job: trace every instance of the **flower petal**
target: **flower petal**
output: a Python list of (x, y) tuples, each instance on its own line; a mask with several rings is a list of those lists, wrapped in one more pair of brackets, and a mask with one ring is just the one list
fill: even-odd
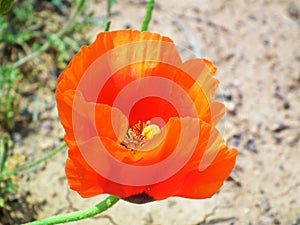
[[(178, 196), (198, 199), (210, 197), (217, 192), (231, 172), (234, 166), (237, 154), (235, 149), (228, 150), (228, 149), (223, 140), (217, 131), (209, 125), (203, 122), (201, 124), (200, 138), (197, 147), (197, 148), (189, 162), (177, 173), (169, 179), (165, 181), (152, 186), (150, 191), (147, 194), (157, 200), (163, 199), (169, 196)], [(205, 161), (208, 165), (203, 165)], [(211, 137), (210, 133), (214, 133)]]
[(233, 168), (234, 168), (237, 152), (235, 149), (229, 150), (227, 148), (219, 150), (220, 152), (213, 163), (204, 171), (194, 170), (190, 172), (188, 176), (186, 176), (183, 184), (181, 190), (176, 194), (182, 197), (200, 199), (204, 198), (208, 198), (215, 194), (219, 189), (230, 174)]
[[(216, 67), (209, 61), (205, 59), (193, 59), (185, 62), (181, 67), (184, 71), (192, 77), (195, 82), (190, 81), (189, 92), (191, 99), (193, 99), (197, 109), (199, 118), (200, 118), (208, 123), (213, 123), (211, 124), (216, 125), (225, 113), (225, 109), (224, 105), (218, 102), (215, 102), (213, 98), (215, 90), (220, 82), (213, 76), (216, 71)], [(181, 76), (181, 79), (187, 79)]]
[(76, 145), (75, 141), (83, 141), (95, 136), (104, 136), (111, 139), (115, 141), (119, 141), (124, 137), (126, 133), (128, 128), (128, 124), (127, 119), (117, 108), (113, 108), (107, 105), (103, 104), (98, 104), (86, 102), (82, 95), (80, 91), (69, 90), (61, 94), (57, 93), (58, 110), (60, 119), (66, 131), (65, 141), (72, 146)]
[[(112, 181), (100, 175), (88, 162), (83, 156), (78, 146), (69, 149), (68, 154), (69, 156), (67, 160), (66, 167), (66, 176), (67, 176), (69, 185), (71, 189), (77, 191), (81, 196), (85, 198), (92, 197), (97, 195), (106, 193), (115, 195), (121, 197), (125, 197), (133, 195), (145, 191), (145, 187), (137, 187), (125, 186), (121, 184)], [(98, 160), (102, 165), (104, 169), (108, 170), (112, 170), (112, 172), (118, 172), (113, 170), (108, 162), (103, 158), (99, 158), (94, 150), (100, 147), (99, 146), (97, 140), (98, 137), (94, 137), (85, 142), (80, 143), (80, 148), (89, 153), (91, 157), (95, 157), (94, 159)], [(125, 150), (123, 148), (121, 145), (116, 145), (112, 140), (105, 138), (100, 139), (106, 147), (110, 146), (115, 149), (119, 153)], [(122, 154), (121, 156), (125, 162), (126, 160), (126, 155)], [(126, 151), (127, 155), (131, 155), (130, 151)], [(130, 160), (134, 159), (130, 156)]]
[[(173, 43), (169, 38), (154, 33), (134, 31), (130, 30), (119, 30), (121, 31), (103, 32), (99, 33), (95, 41), (89, 46), (83, 46), (79, 52), (74, 56), (72, 60), (68, 66), (61, 74), (58, 80), (57, 90), (63, 92), (69, 89), (75, 90), (80, 80), (89, 66), (98, 58), (109, 51), (123, 45), (130, 43), (145, 41), (160, 41)], [(125, 58), (138, 51), (138, 49), (134, 52), (129, 52), (129, 54), (118, 54), (120, 62), (121, 60), (120, 56)], [(149, 53), (152, 53), (153, 51), (148, 50)], [(126, 48), (121, 48), (124, 50)]]

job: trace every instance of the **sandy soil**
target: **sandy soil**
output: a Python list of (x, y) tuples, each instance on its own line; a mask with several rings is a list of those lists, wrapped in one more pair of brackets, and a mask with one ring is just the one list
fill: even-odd
[[(168, 1), (164, 0), (157, 3), (149, 30), (168, 36), (173, 39), (178, 46), (192, 50), (194, 54), (187, 50), (181, 50), (184, 57), (202, 56), (211, 59), (218, 67), (217, 77), (221, 82), (218, 98), (224, 99), (229, 111), (222, 123), (221, 130), (230, 147), (238, 147), (239, 153), (236, 168), (231, 177), (224, 185), (220, 192), (210, 199), (202, 200), (194, 200), (174, 198), (142, 205), (135, 205), (122, 201), (102, 215), (83, 221), (70, 224), (162, 224), (166, 225), (235, 224), (300, 224), (300, 103), (300, 2), (296, 0), (234, 0), (212, 1), (206, 0)], [(34, 169), (19, 176), (20, 191), (27, 194), (23, 205), (27, 210), (27, 219), (16, 213), (15, 217), (23, 217), (24, 221), (34, 218), (40, 219), (52, 215), (89, 207), (100, 201), (104, 196), (88, 199), (81, 199), (77, 193), (69, 190), (64, 173), (66, 151)], [(63, 137), (64, 133), (58, 121), (54, 101), (55, 79), (45, 81), (45, 87), (38, 90), (28, 109), (31, 113), (39, 115), (35, 124), (31, 124), (31, 132), (25, 137), (20, 139), (15, 148), (16, 152), (26, 154), (28, 161), (38, 158), (55, 147)], [(121, 29), (126, 28), (139, 29), (145, 9), (145, 1), (125, 1), (119, 1), (112, 8), (111, 29)], [(99, 18), (104, 15), (105, 5), (102, 0), (93, 5)], [(101, 29), (94, 29), (90, 35), (94, 36)]]

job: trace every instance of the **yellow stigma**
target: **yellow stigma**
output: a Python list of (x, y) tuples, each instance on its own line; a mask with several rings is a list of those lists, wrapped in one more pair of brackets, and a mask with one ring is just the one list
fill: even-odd
[(151, 125), (148, 125), (143, 129), (142, 134), (145, 138), (147, 140), (152, 139), (154, 135), (156, 135), (160, 133), (160, 129), (157, 125), (153, 124), (149, 124)]
[(121, 143), (123, 146), (131, 150), (138, 149), (142, 147), (145, 143), (147, 141), (151, 139), (156, 135), (160, 133), (160, 127), (154, 124), (150, 124), (150, 121), (144, 122), (139, 121), (138, 123), (133, 126), (129, 128), (126, 135)]

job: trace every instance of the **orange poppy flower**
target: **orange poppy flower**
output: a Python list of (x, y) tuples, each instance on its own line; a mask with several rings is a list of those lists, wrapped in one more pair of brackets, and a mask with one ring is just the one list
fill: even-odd
[(217, 192), (234, 167), (237, 151), (233, 149), (229, 150), (215, 126), (225, 113), (224, 105), (212, 99), (219, 81), (213, 76), (217, 68), (206, 59), (195, 59), (182, 62), (173, 42), (169, 38), (152, 33), (127, 30), (100, 33), (89, 47), (84, 46), (58, 78), (56, 94), (59, 117), (66, 132), (65, 140), (69, 148), (66, 166), (66, 174), (70, 187), (85, 198), (105, 193), (111, 194), (135, 203), (142, 203), (174, 196), (198, 199), (211, 197)]

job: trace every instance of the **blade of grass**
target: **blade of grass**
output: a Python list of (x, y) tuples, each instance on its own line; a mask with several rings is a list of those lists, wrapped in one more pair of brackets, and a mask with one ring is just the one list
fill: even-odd
[(0, 174), (1, 174), (4, 168), (5, 163), (7, 158), (8, 142), (8, 137), (4, 136), (1, 138), (0, 149)]
[(43, 157), (36, 160), (30, 163), (24, 165), (20, 167), (10, 171), (6, 171), (1, 174), (0, 175), (0, 179), (10, 176), (15, 175), (26, 170), (31, 168), (52, 157), (58, 153), (66, 148), (66, 144), (64, 143), (58, 147), (47, 154)]

